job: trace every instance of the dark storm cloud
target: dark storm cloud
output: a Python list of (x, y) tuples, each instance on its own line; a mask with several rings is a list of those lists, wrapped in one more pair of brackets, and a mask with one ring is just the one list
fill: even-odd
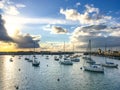
[(0, 41), (9, 42), (16, 43), (17, 47), (20, 48), (33, 48), (35, 46), (37, 49), (39, 46), (39, 42), (38, 44), (39, 40), (34, 40), (35, 37), (33, 37), (30, 35), (29, 34), (25, 35), (19, 34), (19, 32), (16, 32), (15, 36), (13, 37), (8, 36), (7, 31), (4, 26), (5, 22), (2, 18), (2, 15), (0, 15)]
[(8, 36), (7, 31), (4, 26), (5, 22), (2, 18), (2, 15), (0, 15), (0, 40), (2, 41), (9, 42), (7, 41), (12, 42), (13, 41), (11, 37)]
[(17, 38), (13, 38), (14, 42), (16, 43), (18, 48), (35, 48), (33, 47), (38, 48), (40, 47), (38, 42), (39, 42), (38, 38), (37, 40), (34, 40), (35, 37), (33, 37), (28, 34), (24, 35), (17, 33), (16, 33), (15, 37)]

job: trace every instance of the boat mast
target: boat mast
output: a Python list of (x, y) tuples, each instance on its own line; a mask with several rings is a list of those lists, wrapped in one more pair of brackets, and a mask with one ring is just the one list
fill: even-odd
[(89, 40), (89, 53), (91, 59), (91, 40)]
[(105, 42), (105, 50), (104, 54), (105, 58), (105, 62), (107, 62), (106, 57), (107, 50), (107, 46)]
[(64, 43), (64, 48), (63, 46), (64, 50), (64, 58), (65, 56), (65, 40)]
[(34, 42), (34, 46), (33, 57), (35, 61), (35, 40)]
[(35, 40), (34, 42), (34, 53), (35, 51)]
[(73, 54), (74, 52), (74, 43), (73, 45)]

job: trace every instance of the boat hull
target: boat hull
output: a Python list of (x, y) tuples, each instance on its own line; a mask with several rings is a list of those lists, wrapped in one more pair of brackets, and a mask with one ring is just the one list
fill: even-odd
[(34, 64), (36, 63), (32, 63), (32, 65), (38, 67), (40, 63)]
[(65, 65), (72, 65), (74, 64), (70, 61), (60, 61), (60, 64)]
[(93, 72), (104, 73), (104, 68), (101, 67), (97, 68), (89, 66), (84, 66), (84, 70), (87, 71)]
[(106, 67), (117, 68), (118, 66), (118, 64), (102, 64), (102, 66)]

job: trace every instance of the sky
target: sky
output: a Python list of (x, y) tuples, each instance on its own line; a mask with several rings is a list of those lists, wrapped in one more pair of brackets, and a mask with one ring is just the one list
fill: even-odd
[(111, 48), (120, 46), (120, 4), (119, 6), (120, 0), (0, 0), (0, 46), (4, 47), (0, 47), (0, 51), (10, 51), (27, 50), (31, 50), (34, 46), (39, 49), (36, 50), (60, 51), (64, 50), (63, 47), (65, 41), (65, 47), (66, 51), (73, 51), (73, 48), (80, 51), (85, 50), (88, 45), (88, 41), (91, 40), (92, 42), (92, 47), (94, 48), (98, 48), (105, 47), (105, 44), (106, 46)]

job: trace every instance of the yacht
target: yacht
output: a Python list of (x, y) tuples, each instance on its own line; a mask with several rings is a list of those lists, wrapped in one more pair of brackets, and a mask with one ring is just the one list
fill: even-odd
[(101, 65), (93, 64), (94, 65), (86, 66), (83, 67), (85, 71), (96, 72), (104, 73), (104, 69)]
[[(94, 64), (97, 63), (93, 60), (92, 60), (91, 56), (90, 57), (86, 62), (87, 63), (91, 64), (90, 65), (84, 66), (83, 67), (85, 71), (96, 72), (104, 73), (104, 68), (99, 64)], [(90, 53), (91, 51), (91, 40), (89, 40), (90, 49)], [(91, 55), (91, 52), (90, 54)]]
[(105, 67), (118, 68), (118, 64), (116, 64), (112, 62), (106, 62), (101, 65)]
[(65, 59), (67, 60), (60, 61), (60, 64), (65, 65), (73, 65), (72, 61), (69, 59)]
[(34, 51), (32, 63), (33, 66), (38, 67), (40, 65), (40, 61), (38, 61), (36, 56), (35, 53), (35, 41), (34, 44)]
[(32, 65), (38, 67), (40, 64), (40, 62), (36, 60), (33, 60)]
[(81, 60), (78, 58), (71, 58), (71, 61), (75, 62), (79, 62)]
[(59, 59), (56, 55), (54, 58), (55, 61), (59, 61)]

